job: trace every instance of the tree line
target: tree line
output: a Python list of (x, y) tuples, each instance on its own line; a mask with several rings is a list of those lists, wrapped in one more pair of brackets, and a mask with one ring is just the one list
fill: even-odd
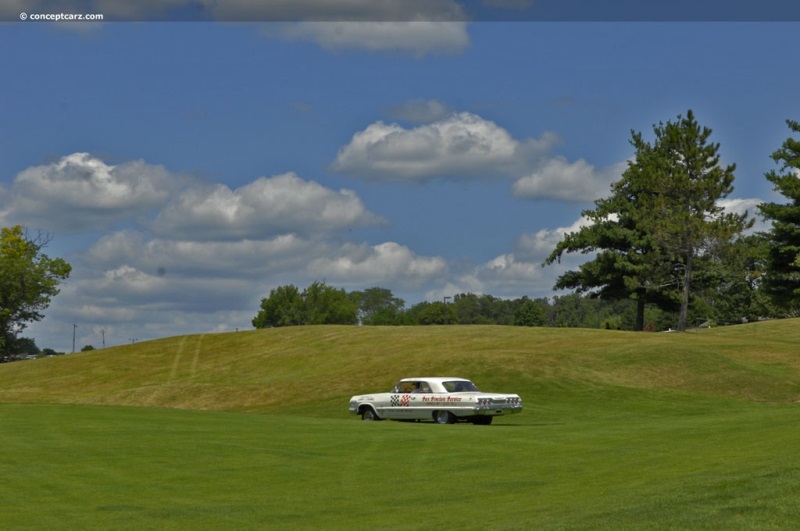
[[(554, 289), (573, 291), (568, 295), (534, 299), (523, 297), (511, 300), (465, 292), (439, 302), (422, 302), (408, 307), (388, 289), (377, 287), (349, 293), (318, 281), (302, 290), (291, 284), (272, 290), (251, 322), (257, 328), (316, 324), (410, 325), (471, 324), (596, 327), (632, 330), (684, 329), (703, 323), (729, 324), (763, 318), (800, 316), (800, 138), (788, 137), (771, 156), (776, 166), (764, 175), (784, 201), (759, 204), (759, 214), (772, 225), (768, 232), (749, 234), (754, 221), (748, 213), (727, 212), (719, 205), (733, 190), (735, 165), (721, 165), (718, 144), (710, 141), (711, 129), (700, 126), (690, 109), (685, 116), (653, 126), (654, 141), (646, 141), (640, 132), (632, 131), (630, 141), (635, 153), (619, 180), (611, 185), (610, 195), (595, 201), (582, 215), (590, 222), (562, 239), (542, 265), (549, 266), (570, 253), (593, 254), (592, 259), (558, 277)], [(71, 265), (59, 258), (50, 258), (43, 251), (52, 236), (42, 233), (32, 234), (19, 225), (0, 231), (0, 360), (38, 350), (32, 339), (19, 336), (28, 323), (38, 321), (71, 272)], [(792, 135), (800, 135), (800, 122), (786, 120)]]
[[(321, 291), (336, 291), (324, 296), (341, 302), (342, 324), (510, 324), (540, 326), (599, 326), (636, 330), (673, 328), (681, 331), (701, 323), (734, 323), (764, 318), (800, 315), (800, 140), (790, 137), (771, 155), (778, 168), (764, 174), (775, 190), (789, 201), (762, 203), (758, 208), (762, 217), (773, 224), (769, 232), (749, 234), (755, 220), (747, 213), (727, 212), (720, 204), (733, 190), (735, 164), (721, 165), (718, 144), (710, 141), (712, 130), (700, 125), (690, 109), (685, 116), (653, 126), (654, 140), (648, 143), (641, 132), (632, 131), (630, 143), (636, 152), (619, 180), (612, 184), (610, 196), (595, 200), (594, 207), (581, 213), (590, 222), (562, 239), (542, 265), (551, 265), (569, 253), (594, 254), (594, 258), (559, 276), (553, 289), (573, 291), (574, 296), (532, 300), (524, 298), (508, 301), (486, 295), (462, 294), (454, 296), (452, 304), (424, 302), (405, 310), (402, 302), (382, 287), (349, 294), (317, 282), (301, 293), (295, 286), (285, 286), (271, 292), (253, 323), (256, 327), (333, 322), (338, 312), (316, 310)], [(800, 122), (786, 120), (791, 132), (800, 134)], [(291, 296), (287, 311), (280, 306), (287, 296)]]
[[(292, 284), (273, 289), (262, 301), (260, 309), (251, 322), (255, 328), (330, 324), (378, 326), (455, 325), (492, 325), (593, 328), (620, 330), (637, 330), (637, 301), (630, 299), (608, 300), (576, 292), (552, 297), (505, 299), (486, 294), (460, 293), (441, 301), (423, 301), (408, 307), (388, 289), (377, 287), (351, 292), (317, 281), (303, 291)], [(772, 306), (763, 300), (762, 311), (742, 317), (745, 308), (756, 308), (747, 299), (747, 295), (733, 289), (713, 294), (715, 299), (699, 298), (690, 308), (687, 318), (690, 327), (734, 324), (762, 318), (779, 317), (777, 313), (769, 313)], [(680, 316), (678, 308), (664, 309), (648, 304), (641, 318), (645, 323), (642, 329), (648, 331), (677, 330)]]

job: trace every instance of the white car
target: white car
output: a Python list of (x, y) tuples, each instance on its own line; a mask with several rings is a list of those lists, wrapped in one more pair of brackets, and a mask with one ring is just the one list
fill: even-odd
[(353, 396), (350, 400), (349, 411), (360, 415), (363, 420), (370, 421), (387, 419), (412, 421), (432, 420), (440, 424), (450, 424), (460, 421), (468, 421), (474, 424), (490, 424), (495, 416), (520, 413), (522, 409), (522, 399), (516, 394), (491, 393), (481, 392), (470, 380), (454, 377), (422, 377), (401, 379), (391, 392)]

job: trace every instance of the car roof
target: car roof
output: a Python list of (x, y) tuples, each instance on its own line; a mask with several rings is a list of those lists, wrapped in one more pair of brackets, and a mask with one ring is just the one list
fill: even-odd
[(415, 377), (411, 378), (404, 378), (400, 380), (401, 382), (410, 381), (417, 381), (422, 380), (430, 382), (456, 381), (470, 381), (466, 379), (458, 377)]

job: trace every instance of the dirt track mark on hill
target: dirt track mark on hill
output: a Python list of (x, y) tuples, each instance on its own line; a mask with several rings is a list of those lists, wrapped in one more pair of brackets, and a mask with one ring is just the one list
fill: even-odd
[[(186, 344), (188, 336), (184, 336), (181, 340), (177, 348), (173, 361), (168, 381), (173, 381), (177, 379), (183, 354), (186, 349)], [(189, 379), (196, 377), (198, 367), (201, 349), (205, 335), (201, 335), (197, 338), (189, 371)]]
[(205, 335), (203, 334), (198, 337), (192, 362), (191, 369), (191, 377), (194, 378), (196, 374), (200, 355), (201, 348)]
[(184, 348), (186, 342), (187, 336), (182, 337), (173, 361), (172, 367), (169, 378), (169, 382), (175, 380), (177, 373), (180, 361)]

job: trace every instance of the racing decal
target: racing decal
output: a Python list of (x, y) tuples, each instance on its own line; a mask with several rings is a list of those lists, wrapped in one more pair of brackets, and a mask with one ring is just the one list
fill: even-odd
[(408, 407), (411, 399), (411, 395), (407, 394), (402, 395), (392, 395), (390, 399), (390, 405), (393, 407)]
[(461, 402), (462, 398), (460, 397), (446, 396), (423, 396), (422, 399), (424, 402), (431, 403), (446, 403)]

